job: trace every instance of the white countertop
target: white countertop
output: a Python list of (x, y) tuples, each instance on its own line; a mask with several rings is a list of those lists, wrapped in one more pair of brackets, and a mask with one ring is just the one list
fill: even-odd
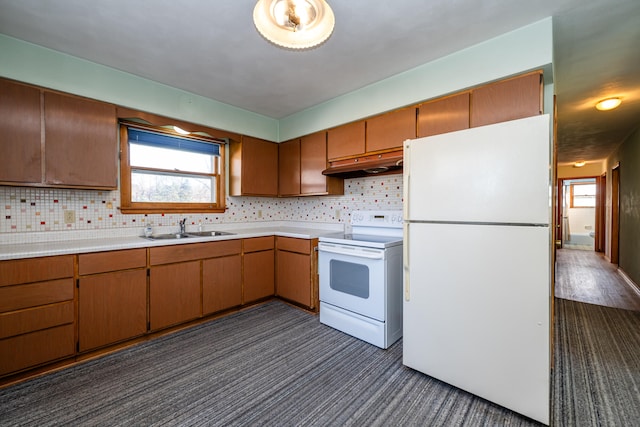
[[(273, 235), (284, 237), (311, 239), (325, 235), (343, 231), (343, 224), (325, 224), (279, 221), (271, 223), (265, 222), (259, 223), (227, 224), (211, 225), (204, 227), (205, 231), (222, 231), (235, 233), (231, 235), (198, 237), (163, 240), (148, 240), (139, 235), (128, 235), (117, 237), (109, 237), (108, 230), (100, 233), (92, 233), (93, 237), (83, 238), (86, 234), (76, 233), (80, 238), (73, 239), (73, 232), (67, 232), (68, 239), (60, 239), (61, 235), (53, 236), (56, 240), (25, 243), (16, 243), (0, 244), (0, 260), (5, 260), (69, 254), (73, 254), (172, 245), (260, 237)], [(188, 227), (187, 232), (196, 231)], [(172, 232), (169, 230), (161, 232)]]

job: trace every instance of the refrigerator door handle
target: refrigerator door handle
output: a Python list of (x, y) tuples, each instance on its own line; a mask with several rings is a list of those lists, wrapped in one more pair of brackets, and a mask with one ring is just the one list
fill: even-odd
[(406, 220), (403, 224), (404, 229), (403, 246), (403, 265), (404, 287), (404, 295), (405, 301), (410, 302), (410, 287), (409, 268), (410, 264), (409, 255), (409, 249), (410, 245), (409, 238), (410, 240), (409, 228), (410, 224)]
[[(408, 196), (410, 188), (410, 143), (408, 139), (404, 145), (403, 158), (404, 163), (403, 165), (404, 169), (403, 186), (403, 215), (405, 222), (409, 219), (409, 215), (410, 211), (409, 206), (410, 201)], [(405, 231), (404, 236), (407, 237), (406, 229)]]

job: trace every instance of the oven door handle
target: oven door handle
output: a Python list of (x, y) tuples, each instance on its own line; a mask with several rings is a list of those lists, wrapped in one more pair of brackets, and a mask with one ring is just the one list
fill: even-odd
[(382, 251), (370, 252), (366, 252), (359, 250), (355, 250), (343, 249), (338, 247), (326, 245), (319, 246), (319, 251), (322, 252), (337, 254), (369, 259), (383, 259), (384, 255)]

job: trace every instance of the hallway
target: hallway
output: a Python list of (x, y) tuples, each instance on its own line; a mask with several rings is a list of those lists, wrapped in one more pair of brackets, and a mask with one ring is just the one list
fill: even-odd
[(609, 307), (640, 311), (640, 291), (634, 289), (617, 271), (617, 266), (608, 262), (601, 254), (591, 251), (564, 249), (557, 250), (555, 296), (559, 298)]

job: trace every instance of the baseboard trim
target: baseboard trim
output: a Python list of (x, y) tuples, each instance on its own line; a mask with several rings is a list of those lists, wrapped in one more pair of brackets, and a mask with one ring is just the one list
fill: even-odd
[(640, 295), (640, 288), (619, 266), (617, 270), (617, 271), (624, 280), (632, 289), (639, 297)]

